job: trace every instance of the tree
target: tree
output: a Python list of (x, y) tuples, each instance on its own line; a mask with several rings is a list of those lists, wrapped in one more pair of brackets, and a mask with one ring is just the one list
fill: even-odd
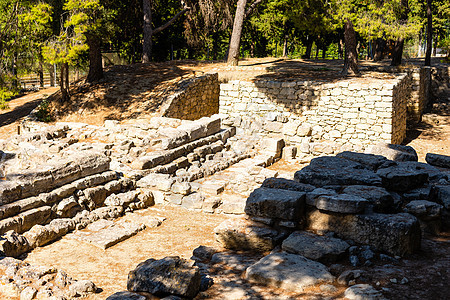
[(232, 34), (230, 39), (228, 56), (227, 61), (228, 65), (233, 66), (237, 66), (239, 61), (240, 51), (240, 44), (242, 31), (245, 17), (251, 14), (254, 10), (263, 0), (255, 0), (246, 11), (247, 0), (238, 0), (234, 21)]
[(152, 0), (143, 0), (143, 15), (144, 13), (143, 22), (144, 20), (143, 29), (143, 51), (142, 62), (147, 63), (151, 61), (152, 53), (152, 36), (164, 30), (174, 23), (177, 19), (187, 11), (190, 10), (190, 7), (185, 7), (180, 11), (166, 23), (163, 25), (154, 29), (152, 23)]
[(16, 0), (0, 0), (0, 106), (5, 106), (5, 101), (17, 94), (19, 89), (18, 72), (24, 70), (32, 70), (36, 58), (40, 57), (42, 43), (49, 32), (49, 23), (51, 19), (51, 6), (45, 3), (35, 3)]
[(425, 62), (425, 66), (430, 66), (431, 64), (431, 60), (432, 42), (432, 8), (431, 4), (432, 2), (431, 0), (427, 0), (427, 44)]

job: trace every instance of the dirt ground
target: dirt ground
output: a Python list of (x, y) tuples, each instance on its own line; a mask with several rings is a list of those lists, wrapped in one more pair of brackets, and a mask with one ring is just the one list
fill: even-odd
[[(78, 279), (88, 279), (94, 281), (103, 291), (87, 299), (103, 299), (115, 292), (125, 290), (128, 272), (136, 267), (138, 263), (150, 258), (160, 258), (171, 255), (175, 255), (190, 258), (193, 250), (200, 245), (218, 247), (214, 239), (213, 228), (226, 219), (234, 216), (208, 214), (186, 210), (180, 207), (164, 206), (156, 206), (141, 212), (145, 214), (162, 216), (167, 218), (159, 228), (147, 229), (133, 237), (106, 250), (99, 249), (95, 246), (64, 238), (47, 246), (33, 250), (25, 259), (30, 264), (53, 266), (66, 271), (72, 277)], [(101, 84), (97, 92), (86, 98), (87, 92), (95, 87), (82, 84), (74, 85), (73, 93), (78, 97), (78, 105), (70, 109), (64, 104), (55, 107), (59, 112), (60, 120), (71, 120), (98, 124), (115, 115), (119, 118), (132, 118), (147, 110), (157, 109), (157, 98), (171, 85), (179, 80), (203, 72), (224, 70), (223, 78), (234, 78), (242, 75), (227, 71), (225, 64), (202, 64), (190, 62), (143, 67), (132, 77), (128, 68), (119, 68), (114, 72), (107, 74), (107, 80)], [(386, 262), (375, 262), (375, 267), (361, 267), (367, 271), (366, 281), (383, 290), (384, 295), (391, 299), (448, 299), (450, 292), (450, 234), (443, 234), (437, 237), (427, 237), (423, 240), (421, 253), (405, 258), (395, 265), (385, 266)], [(408, 132), (407, 144), (415, 148), (418, 153), (420, 161), (424, 161), (425, 154), (429, 152), (450, 155), (450, 114), (447, 107), (437, 105), (432, 113), (425, 116), (422, 123)], [(280, 292), (261, 287), (251, 288), (241, 277), (241, 273), (232, 272), (229, 267), (224, 266), (220, 268), (209, 268), (208, 272), (215, 278), (216, 283), (209, 290), (197, 297), (215, 299), (281, 299)], [(49, 89), (10, 101), (10, 110), (0, 112), (0, 138), (4, 138), (17, 132), (18, 121), (36, 106), (40, 100), (56, 90)], [(299, 61), (290, 65), (286, 70), (298, 70), (297, 75), (307, 76), (324, 74), (338, 71), (339, 64), (326, 65), (319, 61)], [(274, 59), (270, 60), (257, 59), (244, 62), (240, 65), (258, 68), (268, 65), (278, 67), (286, 62)], [(323, 299), (321, 292), (313, 289), (301, 295), (290, 295), (295, 299)], [(297, 167), (283, 163), (278, 166), (283, 173), (295, 172)], [(333, 299), (342, 298), (344, 287), (326, 295)], [(147, 73), (153, 68), (162, 68), (163, 72), (153, 79)], [(116, 77), (121, 82), (113, 86), (108, 86), (108, 81)], [(260, 76), (263, 70), (245, 72), (250, 76)], [(408, 279), (408, 283), (404, 284), (397, 283), (404, 277)], [(147, 90), (157, 87), (147, 94), (141, 95), (143, 90)], [(345, 269), (350, 267), (347, 262), (342, 262)], [(448, 103), (449, 99), (441, 99), (443, 103)], [(302, 70), (302, 66), (309, 70)]]

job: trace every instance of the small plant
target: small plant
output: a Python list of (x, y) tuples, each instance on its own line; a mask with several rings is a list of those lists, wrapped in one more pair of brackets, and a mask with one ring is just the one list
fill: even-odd
[(0, 109), (8, 109), (9, 107), (7, 101), (17, 95), (17, 93), (13, 91), (11, 91), (5, 88), (0, 88)]
[(52, 120), (51, 114), (50, 111), (50, 104), (48, 98), (45, 98), (38, 107), (38, 109), (35, 115), (40, 122), (51, 122)]

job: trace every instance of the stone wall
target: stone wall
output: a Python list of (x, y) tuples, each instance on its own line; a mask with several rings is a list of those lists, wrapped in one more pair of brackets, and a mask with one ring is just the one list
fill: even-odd
[(433, 69), (429, 67), (421, 67), (423, 68), (414, 69), (412, 72), (412, 90), (411, 97), (407, 100), (408, 122), (410, 124), (416, 124), (421, 121), (421, 117), (430, 100), (431, 96), (431, 85), (432, 79), (431, 74)]
[(208, 117), (219, 112), (219, 89), (218, 74), (214, 73), (188, 79), (182, 82), (178, 86), (177, 91), (167, 98), (161, 109), (161, 116), (186, 120), (194, 120), (199, 119), (202, 117)]
[[(328, 143), (328, 150), (323, 153), (331, 153), (339, 151), (344, 147), (356, 150), (361, 150), (372, 144), (380, 141), (397, 144), (402, 142), (406, 133), (406, 100), (410, 97), (412, 80), (410, 74), (400, 74), (396, 76), (389, 74), (389, 78), (354, 78), (331, 82), (309, 81), (284, 81), (262, 80), (253, 82), (235, 81), (220, 85), (220, 113), (228, 115), (229, 119), (225, 122), (249, 133), (258, 133), (268, 136), (283, 136), (290, 144), (301, 145), (305, 148), (316, 147), (315, 143)], [(306, 153), (313, 149), (305, 149)]]

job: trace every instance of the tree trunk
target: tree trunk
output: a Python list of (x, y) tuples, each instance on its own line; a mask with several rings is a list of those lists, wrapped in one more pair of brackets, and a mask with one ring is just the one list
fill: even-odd
[(62, 63), (61, 65), (60, 78), (60, 89), (62, 98), (61, 99), (62, 102), (68, 101), (70, 97), (69, 94), (69, 78), (68, 80), (69, 74), (69, 68), (68, 63)]
[(306, 46), (306, 51), (304, 55), (303, 54), (303, 58), (308, 59), (312, 58), (311, 57), (311, 54), (313, 42), (313, 40), (311, 36), (309, 36), (307, 37)]
[(240, 43), (241, 36), (243, 25), (245, 13), (245, 8), (248, 0), (238, 0), (236, 12), (234, 20), (232, 35), (230, 40), (228, 57), (227, 64), (231, 66), (237, 66), (239, 61)]
[(342, 59), (343, 57), (343, 44), (342, 39), (339, 39), (338, 46), (338, 59)]
[(386, 43), (384, 39), (379, 38), (375, 40), (374, 45), (375, 45), (374, 50), (373, 60), (375, 61), (379, 61), (383, 60), (384, 56), (384, 52)]
[(403, 50), (404, 46), (404, 39), (402, 38), (400, 38), (395, 42), (394, 47), (392, 54), (391, 66), (397, 66), (401, 65), (402, 59)]
[(103, 78), (103, 68), (101, 50), (101, 41), (99, 37), (90, 34), (86, 34), (87, 42), (89, 49), (89, 72), (87, 76), (86, 81), (90, 83), (95, 82)]
[(38, 68), (39, 80), (40, 88), (44, 88), (44, 70), (42, 61), (39, 61), (39, 70)]
[(432, 56), (436, 57), (437, 51), (438, 35), (439, 34), (435, 34), (433, 46), (433, 49)]
[(316, 44), (315, 59), (316, 61), (318, 59), (319, 51), (319, 46)]
[(432, 43), (432, 15), (431, 4), (432, 0), (427, 0), (427, 45), (425, 61), (425, 66), (431, 66), (431, 61)]
[(345, 76), (351, 74), (357, 75), (359, 74), (357, 58), (357, 45), (356, 34), (352, 23), (350, 19), (347, 19), (345, 26), (344, 34), (345, 46), (345, 50), (344, 67), (342, 73)]
[(53, 65), (50, 65), (50, 68), (49, 66), (48, 70), (50, 77), (50, 84), (52, 87), (55, 86), (55, 76), (54, 69)]
[(288, 53), (288, 37), (286, 34), (285, 36), (283, 48), (283, 57), (287, 57)]
[(144, 15), (143, 34), (143, 52), (142, 63), (148, 63), (151, 61), (152, 49), (152, 34), (153, 36), (152, 19), (151, 4), (150, 0), (143, 0), (143, 11)]

